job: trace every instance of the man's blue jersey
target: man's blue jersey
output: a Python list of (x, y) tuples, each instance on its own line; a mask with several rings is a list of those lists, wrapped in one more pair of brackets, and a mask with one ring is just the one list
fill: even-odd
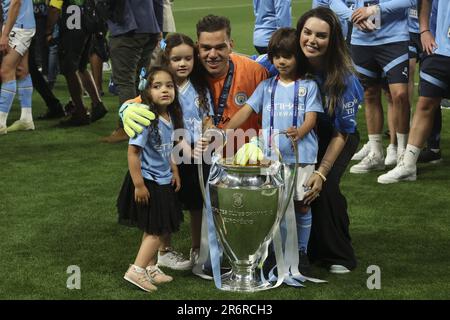
[[(14, 27), (18, 28), (29, 29), (33, 29), (36, 27), (35, 22), (33, 6), (33, 0), (22, 0), (19, 12)], [(3, 24), (5, 24), (7, 20), (9, 9), (12, 0), (2, 0), (3, 16)]]
[(282, 27), (291, 27), (291, 0), (273, 0), (269, 1), (265, 0), (253, 0), (255, 20), (255, 24), (253, 38), (254, 45), (260, 47), (267, 47), (272, 34), (278, 29)]
[(414, 33), (419, 33), (419, 26), (418, 13), (417, 0), (415, 0), (415, 5), (409, 8), (408, 15), (408, 22), (409, 32)]
[(415, 5), (415, 0), (374, 0), (370, 1), (366, 0), (356, 0), (355, 8), (359, 8), (372, 5), (379, 5), (381, 13), (380, 22), (380, 29), (377, 29), (371, 32), (363, 32), (357, 28), (353, 28), (351, 43), (353, 45), (369, 46), (382, 45), (388, 43), (407, 41), (410, 40), (408, 24), (408, 11), (410, 7)]
[(340, 21), (343, 32), (344, 37), (346, 37), (348, 32), (348, 22), (351, 21), (351, 17), (353, 12), (350, 7), (354, 4), (354, 0), (349, 2), (341, 0), (313, 0), (312, 8), (320, 7), (318, 6), (330, 8), (334, 12), (335, 12), (338, 17)]
[(434, 53), (450, 57), (450, 1), (446, 1), (440, 0), (437, 8), (436, 31), (436, 36), (435, 40), (438, 47)]

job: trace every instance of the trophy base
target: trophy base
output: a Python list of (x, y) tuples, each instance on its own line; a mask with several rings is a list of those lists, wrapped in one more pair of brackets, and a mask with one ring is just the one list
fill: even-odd
[(222, 285), (220, 289), (224, 291), (239, 292), (255, 292), (270, 289), (275, 285), (267, 281), (263, 281), (257, 278), (254, 273), (245, 275), (236, 274), (231, 271), (228, 273), (223, 275), (221, 278)]

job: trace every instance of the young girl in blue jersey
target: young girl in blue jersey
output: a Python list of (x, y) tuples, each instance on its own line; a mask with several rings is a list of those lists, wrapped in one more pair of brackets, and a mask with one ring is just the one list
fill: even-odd
[(306, 185), (312, 189), (305, 195), (305, 202), (312, 204), (313, 219), (308, 254), (311, 260), (322, 264), (333, 273), (344, 273), (348, 272), (356, 267), (356, 261), (349, 232), (349, 219), (347, 211), (347, 202), (339, 187), (341, 178), (345, 171), (351, 158), (356, 150), (359, 140), (359, 135), (356, 128), (356, 114), (363, 97), (363, 89), (356, 76), (350, 54), (341, 31), (340, 23), (337, 17), (330, 9), (318, 7), (307, 12), (297, 21), (297, 39), (300, 49), (300, 53), (308, 62), (308, 70), (315, 75), (324, 98), (325, 112), (318, 117), (317, 130), (319, 138), (319, 145), (317, 174), (312, 175)]
[(128, 281), (148, 292), (157, 290), (155, 285), (171, 281), (172, 277), (166, 275), (157, 267), (157, 253), (161, 243), (161, 238), (168, 234), (178, 231), (180, 223), (183, 219), (182, 212), (175, 192), (179, 190), (181, 184), (177, 166), (172, 162), (172, 152), (173, 146), (172, 135), (175, 129), (183, 128), (182, 111), (178, 101), (175, 79), (168, 69), (161, 67), (154, 67), (149, 71), (146, 88), (141, 95), (142, 102), (157, 116), (150, 125), (143, 130), (142, 134), (130, 139), (128, 150), (128, 157), (129, 171), (126, 176), (119, 195), (117, 203), (120, 223), (125, 225), (136, 226), (144, 232), (140, 248), (134, 262), (129, 268), (124, 277)]
[[(193, 148), (195, 144), (200, 137), (203, 130), (212, 126), (212, 117), (214, 113), (212, 107), (212, 100), (207, 82), (201, 72), (201, 65), (198, 59), (198, 52), (193, 40), (184, 34), (175, 33), (167, 36), (162, 62), (173, 73), (178, 89), (178, 97), (183, 113), (183, 121), (185, 130), (183, 139)], [(198, 258), (200, 243), (203, 201), (200, 188), (197, 167), (189, 155), (183, 162), (178, 164), (182, 185), (178, 195), (184, 209), (189, 210), (191, 219), (191, 241), (190, 260), (186, 261), (174, 251), (168, 252), (173, 261), (165, 263), (164, 251), (170, 251), (170, 238), (165, 240), (164, 249), (160, 250), (160, 257), (157, 263), (179, 270), (190, 269)]]
[[(299, 254), (299, 271), (305, 275), (309, 275), (309, 262), (306, 256), (311, 225), (311, 209), (302, 202), (306, 190), (303, 186), (314, 171), (315, 164), (317, 160), (318, 140), (314, 128), (316, 124), (317, 114), (323, 112), (320, 92), (315, 81), (308, 77), (305, 73), (306, 68), (304, 62), (298, 59), (299, 53), (297, 42), (295, 38), (295, 29), (289, 28), (281, 28), (274, 33), (269, 43), (268, 54), (271, 61), (278, 70), (279, 75), (266, 80), (261, 83), (239, 112), (233, 117), (226, 129), (234, 129), (240, 126), (253, 112), (262, 114), (262, 128), (264, 148), (266, 156), (274, 152), (270, 150), (270, 138), (275, 132), (285, 130), (288, 136), (292, 137), (297, 144), (299, 163), (295, 163), (295, 157), (290, 140), (284, 135), (279, 136), (278, 147), (282, 156), (282, 161), (289, 164), (298, 166), (298, 175), (294, 195), (294, 204), (297, 223)], [(239, 150), (236, 157), (239, 158)]]

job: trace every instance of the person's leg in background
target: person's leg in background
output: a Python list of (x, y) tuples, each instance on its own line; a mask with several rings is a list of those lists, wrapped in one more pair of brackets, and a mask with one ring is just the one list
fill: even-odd
[[(134, 34), (132, 35), (123, 35), (110, 38), (110, 50), (113, 78), (118, 90), (119, 102), (119, 107), (127, 100), (134, 98), (138, 95), (137, 86), (139, 80), (138, 73), (143, 66), (147, 67), (153, 50), (158, 42), (158, 34)], [(123, 125), (119, 118), (118, 126), (110, 135), (101, 139), (102, 142), (115, 143), (128, 140), (129, 138), (123, 129)]]

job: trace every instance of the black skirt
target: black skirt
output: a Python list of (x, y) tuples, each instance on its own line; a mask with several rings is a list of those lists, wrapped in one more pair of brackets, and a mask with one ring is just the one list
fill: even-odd
[(135, 188), (130, 173), (127, 172), (117, 200), (118, 216), (119, 224), (136, 227), (148, 234), (157, 235), (162, 235), (168, 233), (173, 233), (179, 230), (180, 224), (183, 220), (183, 216), (180, 204), (177, 198), (176, 194), (172, 185), (159, 185), (153, 181), (144, 179), (144, 182), (150, 194), (149, 205), (138, 205), (135, 201), (134, 196)]
[[(178, 193), (180, 202), (182, 203), (184, 210), (201, 210), (203, 207), (203, 199), (200, 187), (197, 164), (183, 164), (178, 165), (181, 182), (181, 188)], [(209, 175), (210, 166), (203, 163), (203, 171), (204, 181), (206, 181)]]

